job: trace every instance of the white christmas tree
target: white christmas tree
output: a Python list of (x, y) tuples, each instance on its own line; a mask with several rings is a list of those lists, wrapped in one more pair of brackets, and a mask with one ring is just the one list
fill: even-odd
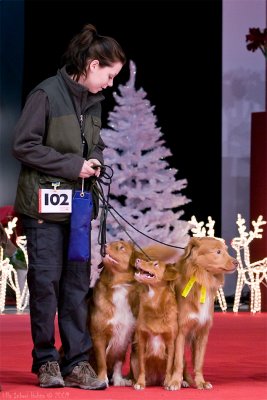
[[(111, 167), (114, 173), (111, 185), (109, 202), (112, 208), (107, 215), (107, 242), (121, 239), (128, 240), (132, 239), (137, 245), (142, 247), (153, 243), (152, 238), (160, 242), (183, 248), (187, 243), (190, 226), (187, 221), (179, 219), (185, 212), (180, 208), (191, 200), (180, 193), (187, 185), (187, 179), (177, 180), (175, 176), (178, 170), (169, 167), (166, 157), (173, 155), (169, 149), (165, 147), (162, 132), (156, 125), (157, 120), (153, 113), (154, 108), (146, 98), (146, 94), (143, 89), (135, 90), (136, 65), (130, 60), (130, 77), (128, 83), (119, 86), (120, 94), (113, 93), (116, 104), (113, 111), (109, 113), (108, 122), (109, 129), (103, 129), (101, 135), (107, 147), (104, 152), (105, 164)], [(92, 263), (93, 269), (101, 259), (97, 242), (99, 223), (99, 218), (93, 222), (92, 237)], [(123, 216), (122, 220), (119, 215)], [(130, 226), (134, 226), (137, 230)]]

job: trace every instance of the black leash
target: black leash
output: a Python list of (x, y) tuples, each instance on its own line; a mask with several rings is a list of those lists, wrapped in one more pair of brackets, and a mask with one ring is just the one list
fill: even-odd
[[(106, 253), (105, 249), (106, 239), (106, 226), (107, 216), (108, 212), (109, 212), (132, 242), (137, 246), (146, 257), (150, 260), (150, 258), (143, 250), (133, 239), (115, 216), (113, 211), (125, 222), (136, 231), (151, 240), (169, 247), (180, 249), (185, 249), (182, 247), (164, 243), (144, 233), (139, 230), (123, 217), (109, 202), (110, 194), (110, 190), (112, 179), (114, 173), (112, 167), (105, 165), (99, 178), (96, 178), (93, 183), (92, 189), (98, 196), (102, 203), (102, 209), (100, 217), (100, 225), (98, 239), (98, 243), (100, 246), (100, 253), (103, 258)], [(102, 185), (108, 186), (106, 200), (104, 193)], [(111, 173), (109, 174), (107, 173), (107, 169), (110, 169)], [(107, 182), (104, 181), (103, 178), (107, 180)]]

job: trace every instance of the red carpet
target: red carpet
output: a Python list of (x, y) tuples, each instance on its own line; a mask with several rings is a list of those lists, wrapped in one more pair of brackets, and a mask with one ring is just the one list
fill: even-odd
[[(186, 388), (173, 392), (166, 391), (160, 387), (147, 388), (142, 391), (137, 391), (132, 388), (119, 388), (111, 387), (103, 391), (88, 391), (72, 388), (42, 389), (37, 386), (36, 376), (30, 373), (31, 363), (31, 341), (29, 315), (25, 314), (21, 315), (0, 315), (1, 333), (1, 341), (0, 382), (2, 387), (1, 398), (6, 399), (36, 399), (41, 400), (54, 399), (61, 400), (65, 399), (74, 400), (85, 399), (100, 400), (132, 400), (151, 399), (155, 400), (170, 399), (195, 400), (267, 400), (267, 313), (259, 313), (255, 315), (248, 312), (240, 312), (236, 314), (231, 312), (222, 313), (217, 311), (214, 320), (214, 324), (211, 330), (206, 356), (204, 373), (206, 377), (213, 385), (213, 389), (203, 391), (192, 388)], [(128, 360), (124, 367), (125, 372), (128, 372)]]

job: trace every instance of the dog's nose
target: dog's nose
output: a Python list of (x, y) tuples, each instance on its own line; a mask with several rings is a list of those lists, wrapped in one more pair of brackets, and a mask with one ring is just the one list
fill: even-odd
[(237, 267), (238, 269), (239, 263), (236, 259), (235, 259), (233, 262), (233, 263), (236, 269)]

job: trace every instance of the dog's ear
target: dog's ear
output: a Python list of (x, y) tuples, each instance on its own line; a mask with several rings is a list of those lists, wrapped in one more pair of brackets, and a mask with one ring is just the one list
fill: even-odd
[(133, 244), (132, 246), (132, 251), (130, 259), (130, 265), (134, 266), (135, 264), (136, 259), (139, 258), (145, 260), (143, 259), (147, 259), (148, 261), (147, 255), (146, 257), (145, 253), (141, 252), (141, 251), (136, 249)]
[(176, 248), (172, 248), (158, 243), (154, 243), (154, 244), (144, 247), (144, 251), (148, 256), (150, 258), (154, 260), (157, 260), (162, 261), (168, 263), (173, 263), (177, 261), (180, 255), (180, 254)]
[(166, 264), (165, 273), (164, 271), (163, 279), (166, 281), (172, 281), (176, 280), (179, 274), (179, 271), (176, 264)]
[(135, 265), (135, 261), (138, 256), (137, 257), (137, 253), (135, 249), (134, 250), (134, 246), (133, 248), (130, 256), (129, 263), (129, 265), (133, 266)]
[(200, 238), (195, 237), (191, 237), (186, 247), (185, 246), (185, 251), (182, 257), (184, 258), (182, 259), (186, 259), (193, 255), (195, 249), (199, 247), (200, 243)]

